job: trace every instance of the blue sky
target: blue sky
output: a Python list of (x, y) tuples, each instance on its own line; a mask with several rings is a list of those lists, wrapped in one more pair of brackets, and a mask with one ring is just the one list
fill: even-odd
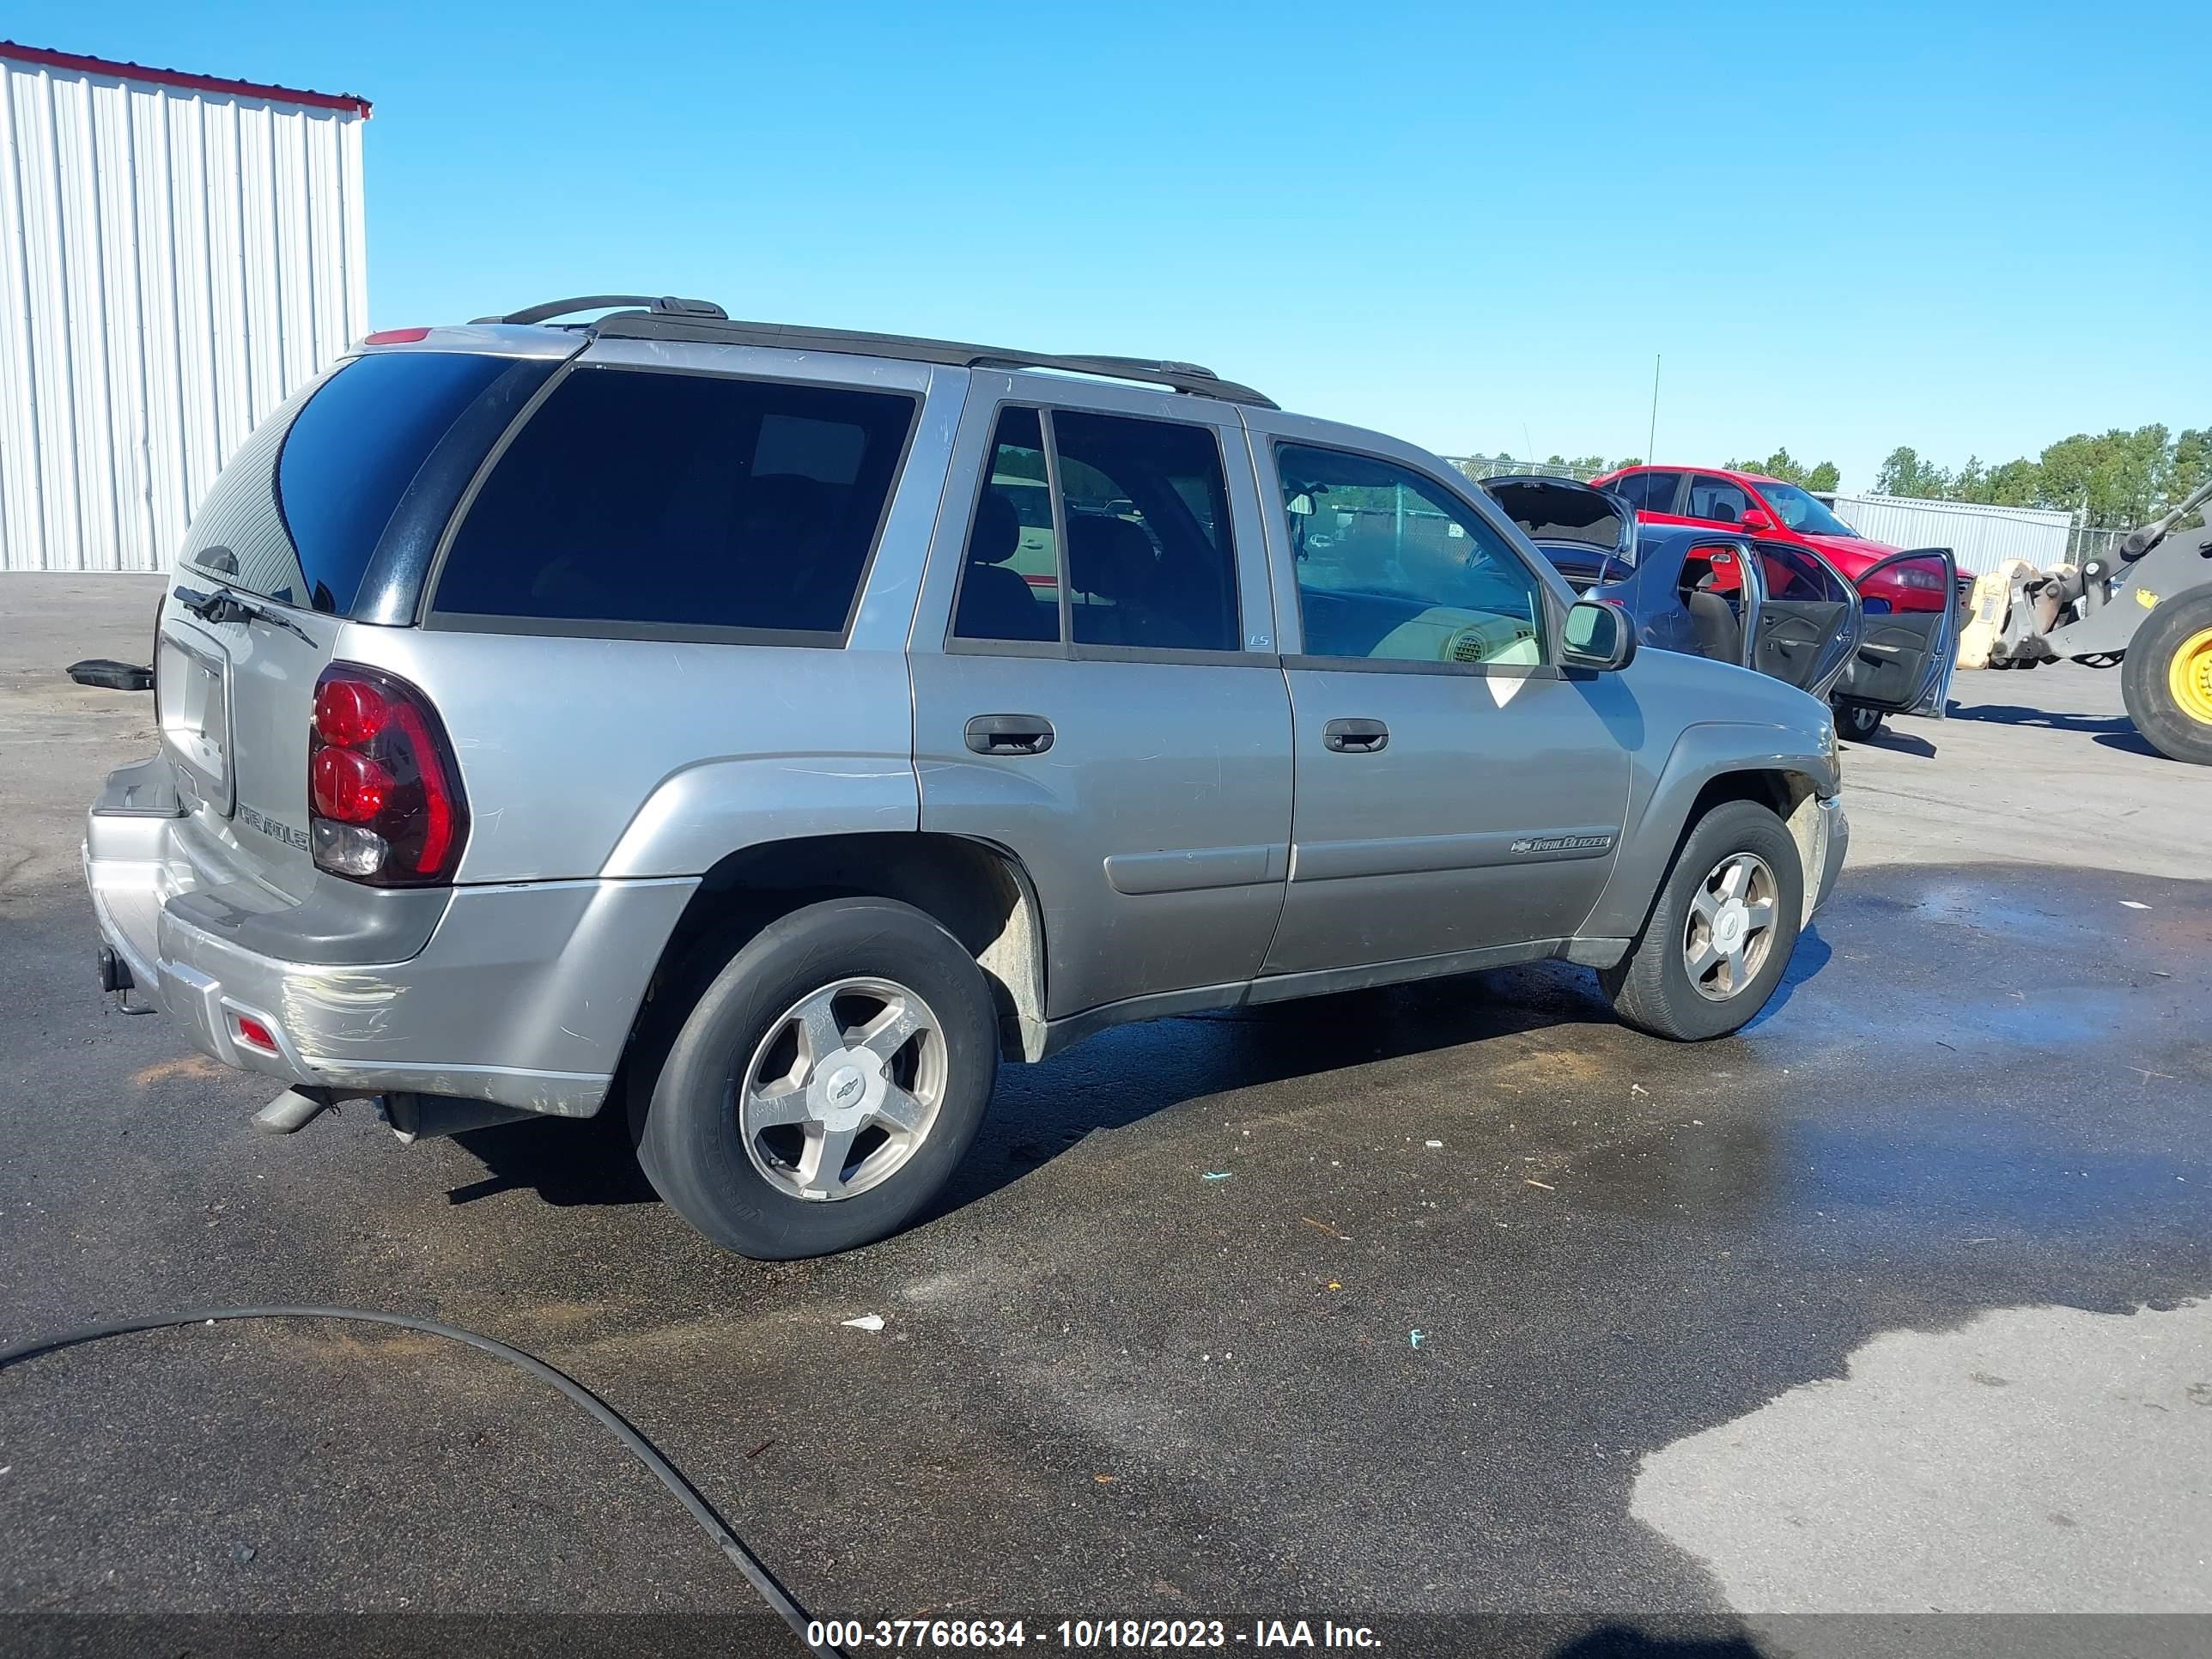
[(452, 319), (568, 293), (626, 289), (703, 295), (743, 316), (1201, 361), (1302, 410), (1382, 428), (1446, 453), (1644, 453), (1654, 354), (1663, 353), (1660, 457), (1713, 462), (1786, 444), (1801, 459), (1835, 459), (1854, 487), (1900, 441), (1946, 463), (2008, 459), (2078, 428), (2212, 423), (2212, 103), (2156, 74), (2203, 47), (2197, 7), (1916, 5), (1717, 8), (1584, 0), (1571, 8), (1267, 4), (629, 6), (60, 3), (12, 0), (4, 30), (26, 43), (367, 96), (371, 317), (379, 327)]

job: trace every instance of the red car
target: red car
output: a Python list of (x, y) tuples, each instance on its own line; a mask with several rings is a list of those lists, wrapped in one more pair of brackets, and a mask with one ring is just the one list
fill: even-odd
[[(1855, 586), (1869, 567), (1900, 549), (1858, 535), (1808, 493), (1795, 485), (1763, 476), (1719, 469), (1642, 465), (1617, 471), (1591, 481), (1628, 499), (1641, 522), (1707, 527), (1810, 546)], [(1905, 564), (1877, 576), (1875, 586), (1860, 590), (1865, 598), (1886, 599), (1893, 611), (1939, 611), (1949, 602), (1936, 577), (1923, 566)]]

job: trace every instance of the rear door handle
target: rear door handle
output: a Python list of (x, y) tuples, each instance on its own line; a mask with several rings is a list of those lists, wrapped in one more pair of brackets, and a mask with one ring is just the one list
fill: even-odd
[(985, 755), (1014, 756), (1042, 754), (1052, 747), (1055, 733), (1050, 722), (1039, 715), (1003, 714), (978, 715), (967, 721), (964, 732), (966, 745), (974, 752)]
[(1340, 719), (1328, 721), (1323, 727), (1324, 747), (1334, 753), (1376, 753), (1387, 747), (1389, 738), (1387, 726), (1380, 720), (1364, 719)]

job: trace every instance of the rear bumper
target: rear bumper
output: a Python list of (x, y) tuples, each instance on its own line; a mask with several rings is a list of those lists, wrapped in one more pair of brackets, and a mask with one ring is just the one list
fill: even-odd
[[(659, 954), (696, 884), (692, 880), (580, 880), (452, 889), (426, 939), (393, 961), (358, 961), (329, 933), (330, 907), (289, 903), (258, 888), (247, 894), (195, 860), (161, 759), (118, 771), (88, 815), (82, 863), (101, 934), (128, 967), (140, 997), (182, 1024), (195, 1048), (224, 1063), (299, 1085), (369, 1093), (403, 1091), (465, 1097), (560, 1115), (589, 1116), (601, 1105)], [(272, 1040), (265, 1049), (242, 1036), (240, 1020), (258, 1024)], [(380, 940), (373, 933), (362, 940), (372, 957)]]

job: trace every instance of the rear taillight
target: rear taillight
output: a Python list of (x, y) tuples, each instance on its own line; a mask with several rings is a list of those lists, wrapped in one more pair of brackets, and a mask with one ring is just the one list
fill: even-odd
[(396, 676), (352, 664), (332, 664), (317, 684), (309, 750), (310, 836), (314, 863), (331, 873), (380, 886), (429, 885), (450, 881), (459, 860), (467, 830), (467, 812), (451, 747), (437, 714), (420, 691)]

